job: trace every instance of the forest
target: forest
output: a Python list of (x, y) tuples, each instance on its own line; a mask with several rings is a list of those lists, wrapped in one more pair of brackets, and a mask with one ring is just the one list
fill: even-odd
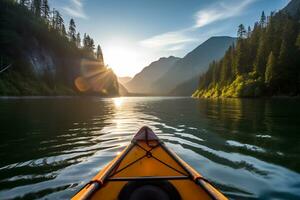
[(252, 97), (275, 96), (296, 96), (300, 94), (300, 26), (299, 21), (300, 17), (299, 12), (295, 15), (291, 15), (286, 12), (280, 11), (276, 13), (274, 11), (267, 17), (263, 11), (259, 21), (254, 24), (253, 28), (250, 27), (246, 28), (243, 24), (239, 25), (237, 33), (238, 39), (237, 43), (230, 46), (223, 58), (210, 64), (209, 68), (205, 73), (200, 75), (198, 89), (194, 92), (193, 97), (202, 97), (206, 98), (213, 97)]
[[(49, 6), (48, 0), (0, 0), (0, 58), (0, 95), (38, 95), (73, 94), (78, 92), (74, 86), (74, 79), (80, 72), (80, 60), (84, 59), (96, 61), (100, 66), (106, 70), (100, 45), (96, 46), (94, 40), (86, 33), (82, 34), (76, 31), (76, 24), (74, 19), (70, 19), (67, 29), (63, 18), (59, 11)], [(30, 60), (36, 59), (36, 57), (42, 57), (42, 61), (50, 60), (55, 70), (54, 74), (49, 70), (37, 75), (33, 70), (34, 66)], [(7, 71), (6, 66), (11, 66)], [(111, 70), (110, 74), (114, 75)], [(117, 88), (112, 89), (117, 91)]]

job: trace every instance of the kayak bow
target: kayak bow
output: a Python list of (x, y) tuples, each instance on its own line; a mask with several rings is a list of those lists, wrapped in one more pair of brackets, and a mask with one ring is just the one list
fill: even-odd
[(181, 159), (172, 151), (166, 147), (164, 143), (157, 137), (151, 129), (145, 126), (141, 128), (133, 138), (130, 144), (113, 160), (103, 169), (71, 199), (74, 200), (83, 200), (90, 199), (95, 200), (99, 199), (104, 200), (134, 200), (141, 199), (145, 200), (149, 199), (154, 200), (175, 200), (186, 199), (191, 200), (195, 199), (208, 200), (224, 200), (228, 199), (207, 180)]

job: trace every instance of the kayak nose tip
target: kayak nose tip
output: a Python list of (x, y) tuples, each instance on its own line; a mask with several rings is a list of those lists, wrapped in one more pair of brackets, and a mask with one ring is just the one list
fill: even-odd
[(143, 126), (135, 135), (133, 138), (133, 141), (146, 141), (153, 140), (151, 141), (155, 140), (158, 141), (159, 139), (153, 131), (152, 129), (147, 126)]

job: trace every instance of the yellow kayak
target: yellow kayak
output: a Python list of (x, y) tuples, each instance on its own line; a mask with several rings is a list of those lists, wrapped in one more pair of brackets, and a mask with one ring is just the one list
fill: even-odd
[(165, 145), (154, 133), (149, 127), (142, 127), (134, 137), (129, 145), (113, 160), (102, 170), (71, 199), (76, 200), (83, 200), (87, 199), (96, 200), (169, 200), (178, 200), (182, 199), (191, 200), (223, 200), (228, 199), (206, 179), (202, 176), (170, 150)]

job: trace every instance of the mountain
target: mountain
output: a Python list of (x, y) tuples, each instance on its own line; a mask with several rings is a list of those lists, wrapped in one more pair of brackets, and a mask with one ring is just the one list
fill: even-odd
[(175, 96), (192, 96), (190, 95), (194, 92), (198, 85), (199, 79), (199, 78), (197, 75), (196, 77), (189, 79), (189, 80), (182, 83), (178, 85), (168, 93), (168, 95)]
[(166, 58), (164, 57), (159, 59), (159, 60), (152, 62), (149, 66), (145, 67), (142, 71), (135, 75), (133, 79), (127, 83), (126, 82), (125, 86), (129, 91), (130, 92), (134, 93), (147, 94), (152, 94), (159, 90), (160, 85), (153, 85), (157, 80), (160, 77), (168, 71), (176, 62), (180, 60), (180, 58), (172, 56)]
[(296, 14), (292, 18), (289, 13), (300, 9), (299, 1), (292, 1), (281, 11), (274, 13), (267, 17), (262, 13), (260, 21), (255, 23), (251, 32), (246, 33), (244, 26), (241, 24), (238, 29), (239, 37), (236, 45), (229, 48), (222, 59), (216, 62), (212, 62), (208, 70), (199, 77), (199, 83), (198, 88), (192, 96), (201, 98), (220, 97), (252, 97), (275, 96), (300, 96), (300, 23), (299, 25), (300, 15)]
[(119, 83), (124, 84), (125, 84), (131, 80), (133, 78), (129, 77), (125, 76), (127, 77), (118, 77), (118, 79)]
[(70, 27), (72, 31), (67, 34), (62, 17), (57, 10), (50, 16), (50, 8), (46, 1), (42, 1), (42, 6), (38, 6), (37, 1), (23, 1), (1, 0), (0, 3), (0, 95), (12, 95), (16, 96), (23, 95), (92, 95), (113, 96), (118, 95), (119, 87), (117, 78), (113, 71), (105, 66), (103, 60), (100, 46), (98, 46), (97, 56), (94, 51), (95, 44), (92, 38), (85, 34), (83, 40), (83, 46), (81, 46), (80, 34), (76, 32), (74, 19), (70, 21)]
[(287, 5), (286, 7), (282, 9), (282, 11), (292, 16), (294, 16), (300, 13), (300, 0), (291, 0)]
[(167, 94), (178, 85), (187, 81), (193, 78), (198, 74), (203, 73), (207, 69), (210, 62), (220, 59), (228, 48), (231, 45), (236, 42), (236, 38), (229, 37), (225, 36), (221, 36), (217, 37), (211, 37), (181, 59), (179, 60), (163, 75), (153, 84), (155, 89), (153, 92), (161, 94)]
[(128, 96), (129, 94), (128, 90), (127, 90), (123, 84), (119, 82), (119, 95), (122, 96)]

